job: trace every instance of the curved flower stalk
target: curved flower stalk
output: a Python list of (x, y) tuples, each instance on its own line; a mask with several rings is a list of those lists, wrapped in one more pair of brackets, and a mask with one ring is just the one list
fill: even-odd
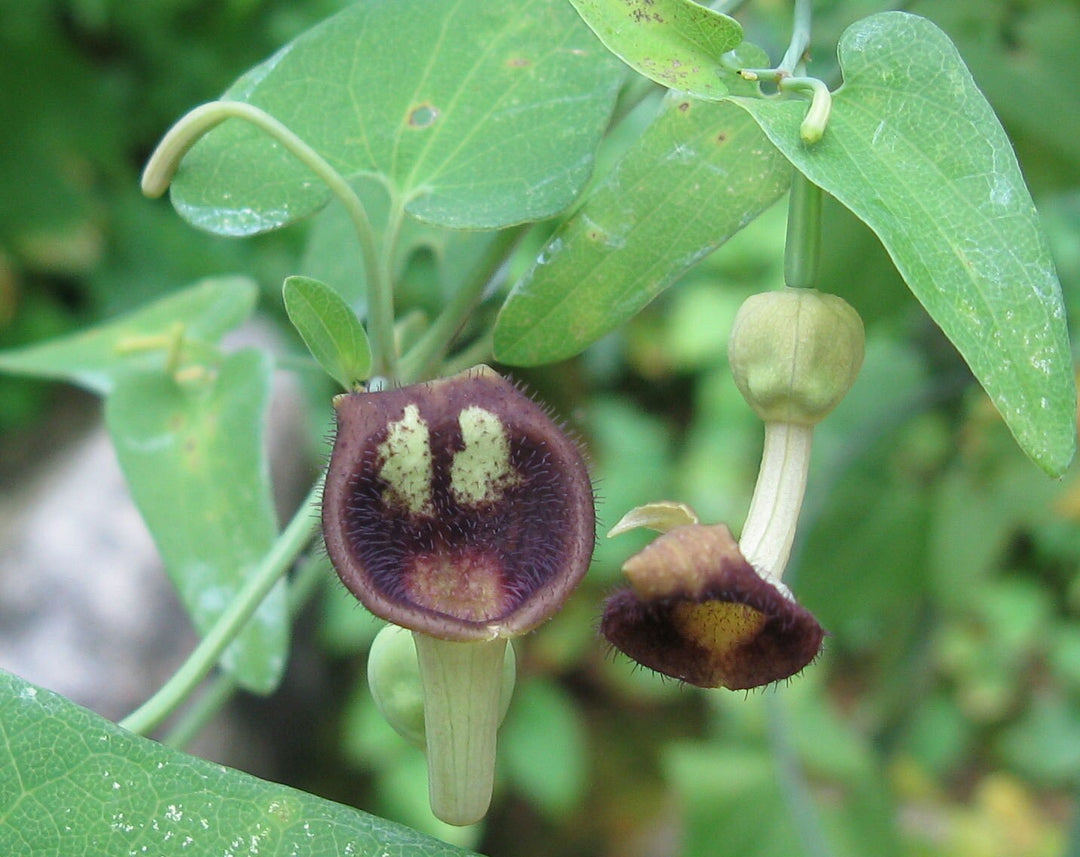
[(532, 630), (556, 612), (586, 572), (594, 545), (595, 517), (591, 481), (578, 448), (539, 406), (487, 366), (481, 366), (450, 378), (386, 391), (345, 394), (336, 398), (337, 431), (324, 491), (323, 528), (328, 553), (342, 582), (373, 613), (413, 632), (423, 691), (424, 731), (432, 809), (443, 821), (467, 825), (482, 818), (490, 801), (508, 639)]
[(631, 586), (607, 599), (601, 630), (610, 643), (644, 665), (697, 686), (748, 689), (793, 676), (819, 653), (824, 632), (811, 613), (799, 605), (781, 580), (794, 539), (805, 488), (814, 426), (839, 403), (855, 380), (863, 359), (864, 336), (861, 318), (842, 299), (809, 289), (787, 288), (750, 297), (737, 314), (729, 344), (729, 358), (738, 388), (766, 425), (761, 469), (739, 544), (724, 524), (701, 525), (692, 510), (668, 503), (633, 510), (611, 533), (646, 525), (665, 533), (622, 566)]

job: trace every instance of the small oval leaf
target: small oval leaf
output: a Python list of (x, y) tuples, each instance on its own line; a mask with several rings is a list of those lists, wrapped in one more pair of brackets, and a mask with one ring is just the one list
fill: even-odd
[(349, 390), (358, 382), (367, 379), (371, 364), (370, 348), (365, 331), (356, 315), (337, 292), (320, 281), (305, 276), (290, 276), (283, 283), (283, 297), (287, 315), (316, 361), (344, 389)]

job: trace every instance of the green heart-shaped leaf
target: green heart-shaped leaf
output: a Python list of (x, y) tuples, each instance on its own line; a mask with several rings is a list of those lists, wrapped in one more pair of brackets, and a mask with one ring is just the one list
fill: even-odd
[(371, 354), (366, 334), (358, 318), (338, 293), (318, 280), (301, 276), (286, 277), (283, 287), (283, 299), (289, 318), (319, 365), (344, 389), (349, 390), (358, 382), (367, 379), (371, 363)]
[(691, 0), (571, 0), (572, 4), (601, 41), (615, 54), (637, 71), (663, 86), (706, 99), (719, 99), (729, 91), (728, 83), (734, 74), (719, 62), (722, 55), (738, 46), (742, 40), (742, 27), (736, 20)]
[[(125, 376), (106, 400), (106, 421), (119, 461), (135, 501), (154, 538), (170, 578), (199, 633), (205, 633), (221, 615), (275, 541), (277, 530), (264, 447), (264, 429), (272, 367), (268, 353), (244, 350), (224, 359), (203, 383), (180, 386), (172, 376), (159, 372)], [(266, 694), (275, 688), (284, 669), (288, 645), (288, 626), (284, 585), (278, 584), (224, 655), (223, 664), (246, 688)]]
[(877, 233), (911, 290), (956, 347), (996, 405), (1023, 450), (1048, 473), (1060, 476), (1074, 455), (1076, 438), (1076, 393), (1061, 290), (1038, 217), (1007, 136), (948, 37), (930, 21), (906, 13), (888, 12), (860, 20), (844, 33), (838, 50), (845, 83), (834, 95), (831, 118), (823, 140), (810, 147), (801, 142), (798, 129), (807, 105), (799, 100), (736, 99), (759, 123), (769, 138), (800, 171), (848, 207)]
[[(242, 77), (223, 97), (259, 106), (295, 132), (348, 179), (367, 174), (387, 184), (398, 203), (418, 219), (456, 228), (488, 228), (545, 218), (568, 206), (591, 172), (592, 155), (605, 128), (621, 78), (619, 63), (596, 41), (565, 0), (456, 0), (434, 4), (424, 0), (362, 1), (313, 28)], [(229, 120), (206, 136), (188, 152), (173, 183), (173, 202), (182, 215), (197, 226), (222, 234), (244, 235), (276, 228), (309, 214), (327, 201), (327, 190), (281, 146), (241, 121)]]
[(749, 222), (786, 190), (792, 170), (750, 117), (731, 104), (700, 101), (672, 94), (642, 136), (571, 218), (556, 231), (533, 266), (515, 286), (499, 314), (494, 333), (495, 354), (502, 363), (532, 365), (568, 358), (631, 318), (689, 268)]
[(176, 751), (135, 735), (56, 694), (0, 670), (0, 853), (7, 855), (154, 855), (158, 857), (189, 857), (193, 855), (293, 855), (297, 857), (382, 857), (390, 853), (404, 857), (468, 857), (468, 853), (387, 820)]

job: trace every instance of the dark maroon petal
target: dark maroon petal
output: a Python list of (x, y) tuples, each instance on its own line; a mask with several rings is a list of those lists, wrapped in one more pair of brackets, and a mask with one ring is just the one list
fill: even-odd
[(447, 639), (479, 639), (520, 634), (539, 624), (558, 608), (586, 571), (593, 548), (595, 523), (592, 491), (587, 469), (576, 446), (539, 406), (491, 369), (484, 367), (443, 380), (383, 392), (350, 394), (336, 399), (337, 431), (323, 498), (323, 526), (328, 552), (342, 581), (372, 612), (399, 625)]

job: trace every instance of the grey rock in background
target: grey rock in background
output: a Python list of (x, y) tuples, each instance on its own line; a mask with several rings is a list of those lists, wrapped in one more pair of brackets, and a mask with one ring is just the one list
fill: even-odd
[[(134, 710), (171, 676), (197, 643), (197, 637), (166, 576), (153, 541), (130, 496), (103, 424), (98, 401), (76, 391), (62, 390), (56, 410), (29, 435), (0, 449), (0, 667), (63, 695), (115, 721)], [(277, 373), (269, 420), (268, 443), (277, 505), (282, 518), (290, 515), (305, 494), (313, 472), (305, 437), (300, 390), (292, 375)], [(234, 734), (237, 724), (220, 721), (193, 751), (232, 765), (251, 756), (250, 742)], [(231, 347), (274, 347), (274, 337), (266, 325), (254, 324), (231, 342)]]
[(164, 574), (154, 543), (130, 498), (106, 432), (100, 424), (44, 462), (41, 470), (25, 475), (0, 495), (0, 666), (59, 693), (114, 720), (133, 709), (180, 664), (195, 642), (194, 634)]

